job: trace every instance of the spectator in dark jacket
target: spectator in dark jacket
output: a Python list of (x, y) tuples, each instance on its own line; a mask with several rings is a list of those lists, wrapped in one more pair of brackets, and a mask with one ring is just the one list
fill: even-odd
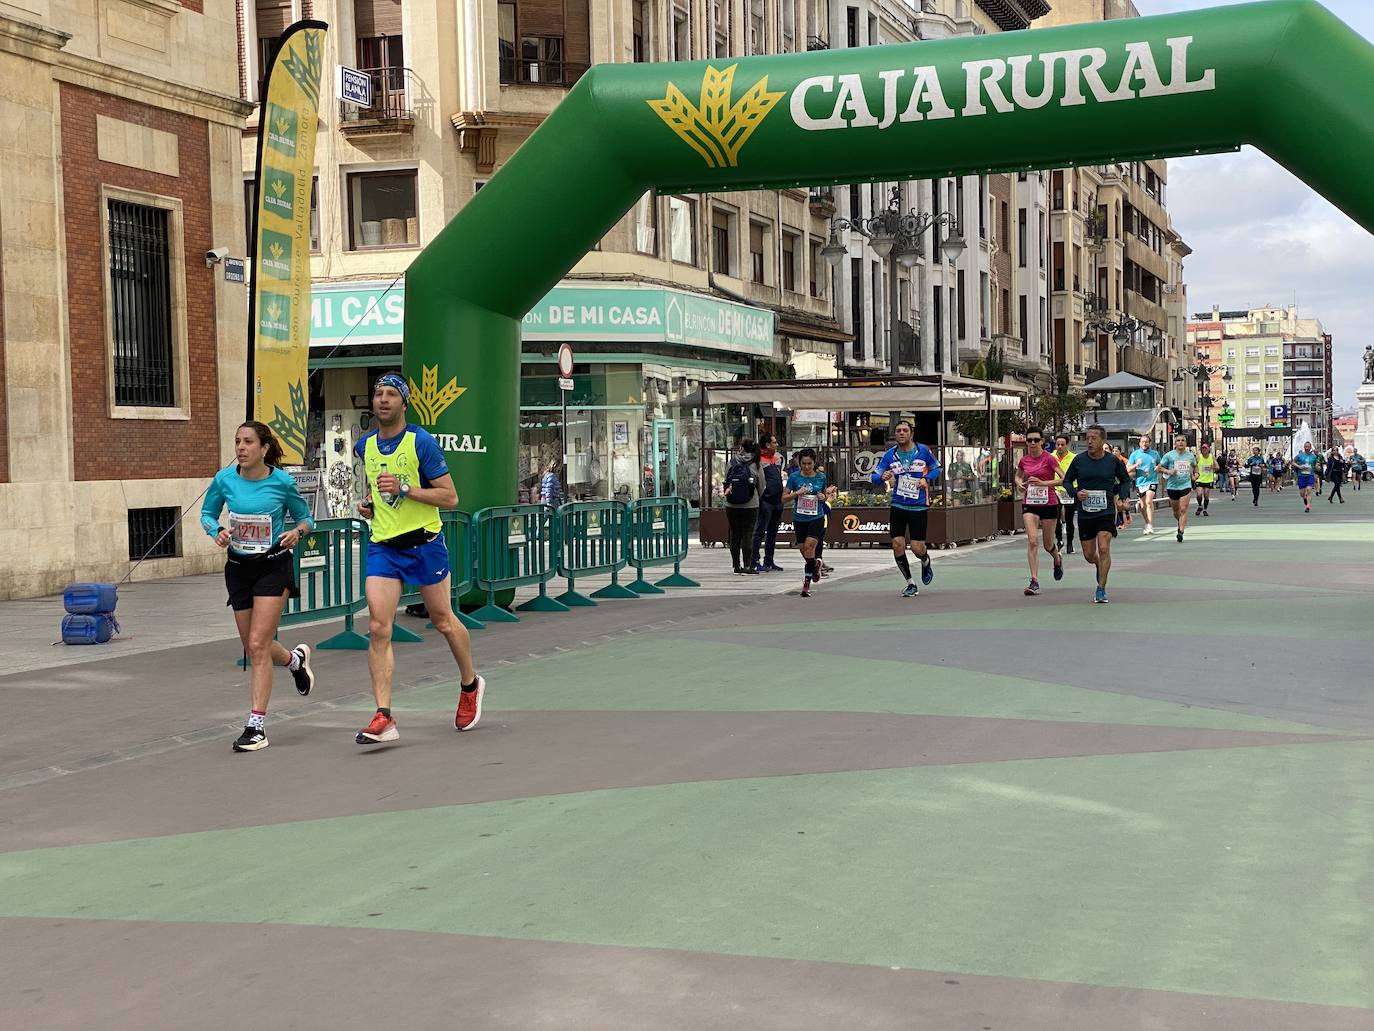
[(733, 571), (737, 574), (756, 574), (753, 550), (754, 532), (759, 510), (761, 493), (764, 482), (758, 446), (751, 440), (740, 441), (738, 456), (728, 466), (722, 491), (729, 527), (728, 544), (732, 559)]
[(760, 441), (760, 468), (763, 475), (763, 484), (753, 542), (754, 569), (758, 572), (781, 572), (782, 568), (774, 563), (776, 542), (783, 510), (781, 498), (785, 479), (785, 472), (776, 436), (767, 432)]
[(1347, 472), (1348, 466), (1339, 448), (1333, 446), (1326, 459), (1325, 466), (1325, 477), (1333, 485), (1328, 499), (1329, 503), (1337, 499), (1343, 504), (1344, 500), (1342, 488)]

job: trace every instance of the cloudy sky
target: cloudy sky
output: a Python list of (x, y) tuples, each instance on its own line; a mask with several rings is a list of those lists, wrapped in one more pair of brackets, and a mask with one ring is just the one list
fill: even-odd
[[(1374, 342), (1368, 303), (1370, 276), (1374, 269), (1374, 238), (1265, 155), (1248, 147), (1237, 153), (1170, 161), (1168, 203), (1175, 227), (1195, 252), (1185, 263), (1190, 314), (1212, 308), (1236, 309), (1297, 303), (1302, 316), (1320, 318), (1333, 339), (1334, 400), (1337, 407), (1352, 406), (1362, 372), (1360, 357), (1366, 344)], [(1323, 0), (1325, 6), (1366, 38), (1374, 42), (1374, 3), (1369, 0)], [(1135, 0), (1142, 15), (1164, 14), (1234, 3), (1240, 0)]]

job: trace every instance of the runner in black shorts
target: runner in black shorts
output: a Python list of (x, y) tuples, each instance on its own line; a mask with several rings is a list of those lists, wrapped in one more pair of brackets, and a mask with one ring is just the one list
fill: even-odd
[(1044, 449), (1044, 437), (1040, 426), (1027, 427), (1025, 435), (1027, 451), (1018, 461), (1015, 471), (1016, 484), (1022, 491), (1023, 522), (1027, 536), (1027, 556), (1031, 579), (1023, 594), (1033, 596), (1039, 593), (1039, 553), (1041, 546), (1052, 556), (1055, 581), (1063, 578), (1063, 561), (1054, 535), (1060, 508), (1054, 490), (1062, 481), (1059, 463), (1055, 456)]
[(1130, 478), (1124, 463), (1105, 450), (1106, 431), (1100, 424), (1093, 424), (1087, 431), (1087, 451), (1075, 456), (1064, 476), (1064, 486), (1078, 502), (1078, 528), (1084, 559), (1097, 568), (1097, 583), (1094, 602), (1107, 603), (1106, 585), (1111, 566), (1110, 542), (1118, 533), (1116, 514), (1126, 509), (1130, 488)]
[(782, 497), (783, 504), (791, 500), (793, 507), (793, 524), (798, 547), (805, 561), (805, 572), (800, 597), (810, 597), (813, 582), (818, 578), (816, 548), (824, 532), (825, 497), (835, 494), (834, 488), (827, 487), (825, 473), (816, 468), (816, 452), (808, 447), (797, 453), (798, 470), (792, 472), (788, 478)]
[(928, 521), (929, 487), (938, 479), (941, 470), (935, 454), (925, 445), (914, 442), (914, 431), (911, 423), (904, 419), (897, 423), (894, 430), (896, 444), (883, 455), (871, 476), (871, 483), (888, 485), (891, 493), (890, 529), (894, 559), (906, 582), (902, 597), (914, 597), (920, 592), (913, 579), (906, 553), (909, 546), (920, 562), (922, 584), (929, 585), (935, 577), (926, 546)]
[[(281, 469), (283, 448), (265, 424), (250, 420), (239, 427), (235, 437), (236, 461), (215, 475), (202, 508), (201, 525), (220, 547), (229, 549), (224, 575), (229, 599), (245, 653), (251, 661), (250, 676), (251, 707), (247, 723), (232, 748), (239, 753), (266, 748), (265, 717), (271, 693), (273, 665), (287, 666), (301, 695), (308, 695), (314, 682), (308, 645), (299, 644), (289, 652), (274, 639), (288, 597), (298, 597), (291, 548), (315, 525), (293, 478)], [(220, 524), (220, 515), (228, 507), (228, 529)]]

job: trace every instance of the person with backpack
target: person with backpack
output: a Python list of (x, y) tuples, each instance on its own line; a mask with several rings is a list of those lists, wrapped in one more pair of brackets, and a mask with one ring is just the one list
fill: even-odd
[(776, 542), (783, 510), (782, 501), (785, 473), (781, 456), (777, 449), (779, 440), (772, 433), (765, 433), (760, 441), (760, 468), (763, 475), (763, 485), (759, 500), (758, 516), (753, 536), (754, 570), (759, 573), (784, 571), (774, 561)]
[(757, 574), (753, 549), (755, 527), (758, 519), (764, 476), (760, 464), (760, 453), (757, 445), (750, 439), (739, 443), (740, 454), (728, 465), (722, 489), (729, 527), (728, 540), (734, 574)]

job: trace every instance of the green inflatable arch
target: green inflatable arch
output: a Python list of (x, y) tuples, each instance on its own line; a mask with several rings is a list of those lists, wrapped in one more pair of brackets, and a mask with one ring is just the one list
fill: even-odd
[(702, 192), (938, 177), (1191, 155), (1256, 145), (1369, 230), (1374, 232), (1374, 107), (1374, 48), (1313, 0), (1274, 0), (1192, 13), (921, 43), (676, 64), (607, 64), (594, 67), (488, 184), (418, 257), (407, 274), (403, 369), (414, 384), (412, 418), (439, 435), (466, 510), (512, 503), (516, 487), (521, 319), (646, 191)]

